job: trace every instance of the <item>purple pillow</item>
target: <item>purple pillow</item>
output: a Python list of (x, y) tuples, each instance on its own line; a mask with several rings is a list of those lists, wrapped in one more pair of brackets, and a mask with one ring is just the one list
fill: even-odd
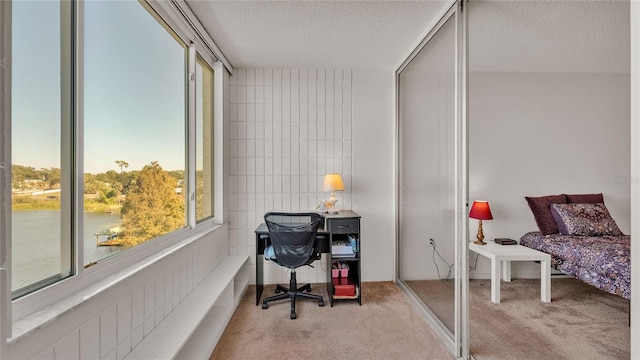
[(532, 212), (537, 225), (541, 233), (546, 235), (559, 233), (558, 227), (550, 211), (550, 205), (556, 203), (566, 204), (567, 202), (565, 195), (549, 195), (551, 196), (533, 197), (525, 197)]
[(559, 229), (560, 234), (582, 236), (623, 235), (616, 223), (611, 217), (606, 206), (602, 203), (575, 203), (573, 204), (552, 204), (550, 208), (552, 215), (556, 222)]
[(603, 193), (599, 193), (597, 194), (563, 194), (565, 195), (567, 199), (567, 203), (604, 203)]

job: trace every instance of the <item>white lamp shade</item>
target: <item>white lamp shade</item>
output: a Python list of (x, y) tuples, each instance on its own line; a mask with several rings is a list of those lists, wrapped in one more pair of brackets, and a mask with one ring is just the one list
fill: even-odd
[(337, 191), (343, 191), (344, 189), (344, 185), (340, 174), (336, 173), (332, 173), (334, 174), (329, 174), (325, 175), (323, 183), (323, 191), (327, 192), (332, 191), (330, 192)]

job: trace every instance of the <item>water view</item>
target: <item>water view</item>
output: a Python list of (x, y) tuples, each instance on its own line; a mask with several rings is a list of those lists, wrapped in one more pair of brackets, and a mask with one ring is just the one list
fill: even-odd
[[(13, 211), (12, 216), (12, 291), (60, 273), (61, 250), (60, 245), (60, 212), (55, 210), (36, 210), (32, 211)], [(84, 231), (83, 235), (84, 253), (84, 264), (100, 260), (122, 251), (124, 247), (112, 246), (97, 246), (95, 233), (118, 226), (121, 221), (119, 214), (97, 213), (84, 212)], [(100, 240), (106, 240), (103, 235)]]

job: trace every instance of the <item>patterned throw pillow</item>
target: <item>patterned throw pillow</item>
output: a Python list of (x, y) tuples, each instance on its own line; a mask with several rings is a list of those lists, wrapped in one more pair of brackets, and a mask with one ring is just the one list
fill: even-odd
[(591, 236), (614, 235), (623, 235), (616, 223), (611, 217), (606, 206), (602, 203), (594, 203), (574, 204), (553, 204), (550, 206), (551, 212), (557, 224), (560, 233), (566, 235)]

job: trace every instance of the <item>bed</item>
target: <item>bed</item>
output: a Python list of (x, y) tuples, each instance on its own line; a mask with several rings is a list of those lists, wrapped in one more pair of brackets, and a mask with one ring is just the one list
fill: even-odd
[(599, 289), (630, 300), (630, 235), (579, 236), (558, 234), (545, 235), (538, 231), (526, 233), (520, 240), (520, 244), (546, 253), (550, 254), (552, 267), (566, 274), (571, 275)]
[(630, 236), (622, 234), (606, 208), (602, 194), (586, 194), (570, 195), (562, 194), (539, 197), (525, 197), (534, 215), (539, 231), (528, 232), (520, 238), (520, 244), (551, 255), (552, 267), (606, 292), (630, 299)]

